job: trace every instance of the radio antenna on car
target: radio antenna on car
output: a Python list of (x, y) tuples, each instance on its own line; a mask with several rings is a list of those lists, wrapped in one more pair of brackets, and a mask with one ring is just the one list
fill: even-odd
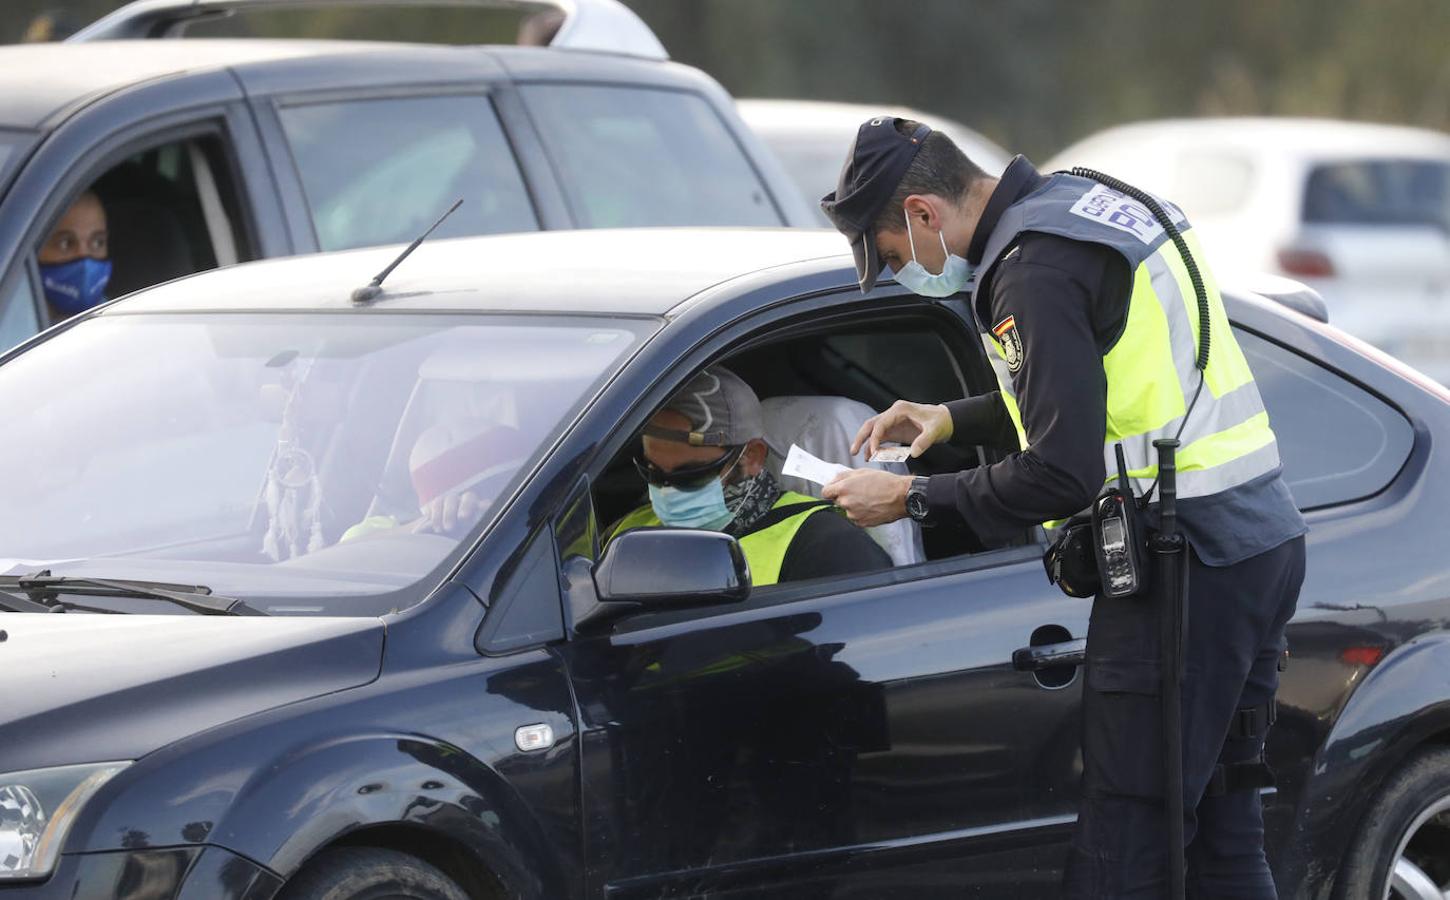
[(438, 220), (416, 239), (396, 258), (372, 279), (370, 283), (353, 291), (351, 299), (354, 304), (362, 305), (372, 301), (382, 293), (382, 283), (400, 263), (404, 261), (426, 239), (463, 203), (463, 198), (459, 198)]

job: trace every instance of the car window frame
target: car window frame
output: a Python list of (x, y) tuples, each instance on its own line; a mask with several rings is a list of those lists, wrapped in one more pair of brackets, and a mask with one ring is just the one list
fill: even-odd
[(441, 83), (318, 89), (282, 92), (254, 99), (252, 103), (289, 227), (299, 247), (298, 252), (321, 252), (322, 248), (301, 170), (282, 120), (282, 110), (292, 107), (337, 104), (383, 100), (427, 99), (449, 97), (474, 97), (483, 101), (493, 113), (523, 186), (528, 203), (540, 231), (552, 227), (544, 212), (549, 206), (547, 195), (535, 181), (520, 152), (520, 140), (511, 126), (511, 117), (504, 113), (509, 105), (499, 83)]
[[(790, 227), (792, 223), (781, 198), (777, 196), (770, 179), (760, 167), (757, 160), (737, 133), (731, 121), (721, 113), (716, 102), (704, 92), (686, 86), (613, 79), (551, 78), (532, 78), (516, 81), (517, 88), (522, 89), (534, 86), (609, 88), (677, 93), (696, 98), (708, 108), (748, 166), (771, 205), (778, 220), (777, 224), (758, 227)], [(519, 90), (518, 97), (520, 107), (539, 143), (545, 162), (562, 198), (572, 228), (584, 229), (590, 227), (580, 223), (554, 155), (523, 90)], [(790, 188), (794, 189), (794, 181), (788, 179)]]
[[(793, 330), (814, 330), (830, 319), (864, 321), (873, 317), (936, 318), (946, 327), (957, 329), (966, 359), (955, 359), (969, 397), (981, 394), (980, 367), (988, 366), (984, 349), (965, 321), (938, 302), (925, 301), (903, 290), (862, 297), (854, 286), (798, 295), (743, 316), (696, 345), (656, 377), (651, 387), (633, 400), (629, 411), (596, 446), (582, 473), (588, 495), (586, 531), (594, 535), (595, 564), (602, 556), (603, 523), (598, 520), (592, 485), (639, 430), (651, 413), (699, 370), (755, 343), (776, 339)], [(770, 608), (863, 590), (912, 583), (926, 579), (997, 569), (1040, 559), (1046, 540), (1046, 532), (1039, 526), (1023, 532), (1029, 539), (1021, 545), (960, 554), (907, 566), (771, 586), (768, 602), (757, 602), (753, 596), (742, 602), (666, 612), (636, 614), (620, 618), (614, 633), (625, 633), (757, 609)], [(567, 638), (582, 639), (574, 625), (582, 610), (581, 593), (592, 595), (592, 582), (579, 591), (580, 568), (558, 543), (560, 535), (579, 531), (582, 526), (565, 518), (579, 515), (576, 488), (569, 493), (572, 502), (560, 503), (549, 516), (565, 603)]]
[[(252, 259), (265, 256), (252, 195), (244, 176), (244, 167), (238, 149), (235, 114), (228, 103), (183, 111), (161, 123), (145, 123), (113, 133), (66, 166), (66, 173), (38, 208), (22, 237), (17, 259), (33, 261), (43, 240), (71, 202), (103, 174), (131, 156), (167, 145), (210, 138), (217, 141), (227, 169), (224, 174), (231, 192), (238, 221), (231, 222), (235, 241)], [(40, 321), (43, 331), (54, 324), (42, 305)]]
[[(1327, 360), (1304, 352), (1283, 338), (1230, 317), (1229, 324), (1231, 329), (1249, 334), (1282, 351), (1366, 393), (1388, 410), (1402, 418), (1411, 431), (1411, 445), (1394, 473), (1384, 483), (1367, 493), (1322, 504), (1301, 506), (1295, 501), (1296, 508), (1304, 515), (1331, 510), (1338, 510), (1371, 500), (1388, 492), (1398, 484), (1415, 457), (1415, 446), (1419, 429), (1415, 417), (1400, 404), (1371, 385), (1354, 376), (1351, 372), (1337, 367)], [(1282, 453), (1283, 440), (1276, 435)]]
[(0, 279), (0, 321), (8, 314), (10, 302), (23, 290), (31, 303), (31, 312), (37, 329), (14, 345), (0, 346), (0, 352), (26, 344), (37, 335), (46, 331), (47, 314), (43, 306), (43, 289), (34, 253), (24, 255), (19, 266), (14, 267), (8, 278)]

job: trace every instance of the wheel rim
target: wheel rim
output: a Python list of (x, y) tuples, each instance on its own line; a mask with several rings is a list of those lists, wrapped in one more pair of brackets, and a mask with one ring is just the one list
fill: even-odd
[(1385, 900), (1450, 900), (1450, 795), (1440, 798), (1420, 813), (1405, 831), (1398, 844), (1389, 878), (1382, 895)]

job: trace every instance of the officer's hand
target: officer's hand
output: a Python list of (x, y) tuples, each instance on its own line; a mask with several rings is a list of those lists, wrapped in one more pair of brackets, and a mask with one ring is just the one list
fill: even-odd
[(839, 474), (823, 488), (822, 496), (842, 509), (850, 521), (861, 527), (868, 527), (892, 522), (907, 516), (906, 497), (912, 480), (911, 476), (900, 475), (877, 469), (853, 469)]
[(865, 445), (868, 459), (875, 454), (883, 441), (910, 442), (910, 453), (913, 458), (918, 457), (933, 444), (950, 439), (953, 429), (951, 415), (943, 404), (930, 405), (898, 400), (886, 411), (867, 420), (858, 432), (850, 448), (853, 456)]
[(457, 536), (467, 532), (481, 517), (490, 504), (471, 491), (465, 491), (459, 494), (447, 494), (437, 497), (424, 507), (422, 517), (412, 530), (418, 533), (433, 533)]

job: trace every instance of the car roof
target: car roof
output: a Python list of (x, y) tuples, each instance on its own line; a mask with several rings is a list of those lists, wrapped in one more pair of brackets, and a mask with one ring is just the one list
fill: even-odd
[[(835, 231), (793, 228), (670, 228), (539, 232), (427, 241), (386, 279), (383, 294), (369, 305), (383, 309), (665, 315), (699, 292), (730, 279), (775, 266), (811, 259), (825, 260), (843, 272), (843, 283), (855, 283), (847, 244)], [(254, 310), (321, 311), (355, 308), (350, 296), (398, 256), (401, 245), (260, 261), (193, 275), (139, 292), (106, 311), (128, 312)]]
[(991, 140), (968, 126), (942, 116), (909, 107), (889, 104), (877, 105), (815, 100), (750, 98), (737, 100), (737, 109), (753, 130), (762, 135), (799, 137), (822, 135), (839, 136), (842, 154), (862, 122), (873, 117), (886, 115), (925, 122), (948, 134), (973, 160), (989, 171), (1000, 171), (1012, 159), (1011, 154)]
[(389, 44), (324, 40), (207, 39), (193, 40), (26, 44), (0, 47), (0, 124), (29, 128), (39, 127), (51, 115), (70, 106), (139, 83), (177, 74), (217, 69), (233, 65), (321, 55), (366, 52)]
[(1058, 154), (1056, 158), (1069, 163), (1073, 154), (1099, 151), (1114, 146), (1137, 146), (1145, 153), (1161, 152), (1171, 146), (1242, 150), (1254, 154), (1285, 154), (1313, 159), (1333, 159), (1347, 157), (1450, 157), (1450, 136), (1438, 131), (1408, 126), (1309, 118), (1273, 117), (1215, 117), (1209, 118), (1146, 121), (1113, 127), (1089, 136)]
[(334, 39), (191, 38), (175, 40), (125, 40), (0, 46), (0, 128), (41, 129), (58, 114), (124, 88), (161, 78), (233, 68), (240, 70), (285, 61), (371, 54), (393, 66), (410, 61), (435, 72), (451, 60), (472, 61), (484, 58), (506, 65), (515, 77), (533, 77), (547, 72), (573, 74), (603, 67), (614, 73), (626, 72), (633, 79), (646, 72), (657, 78), (679, 79), (690, 70), (676, 64), (588, 50), (482, 45), (446, 45)]

